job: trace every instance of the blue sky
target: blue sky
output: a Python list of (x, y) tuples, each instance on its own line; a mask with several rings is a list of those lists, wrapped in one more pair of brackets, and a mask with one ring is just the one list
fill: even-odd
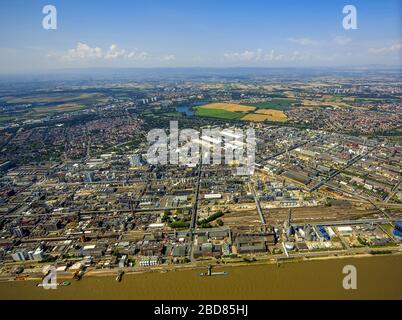
[[(190, 66), (221, 67), (241, 66), (260, 67), (297, 67), (378, 64), (398, 65), (401, 61), (402, 44), (401, 35), (401, 0), (372, 0), (350, 1), (328, 0), (324, 1), (302, 0), (140, 0), (87, 1), (67, 0), (1, 0), (0, 5), (0, 73), (34, 71), (63, 68), (90, 67), (186, 67)], [(45, 30), (42, 26), (42, 8), (48, 4), (54, 5), (58, 11), (57, 30)], [(357, 30), (345, 30), (342, 25), (343, 16), (342, 9), (347, 4), (353, 4), (357, 10)]]

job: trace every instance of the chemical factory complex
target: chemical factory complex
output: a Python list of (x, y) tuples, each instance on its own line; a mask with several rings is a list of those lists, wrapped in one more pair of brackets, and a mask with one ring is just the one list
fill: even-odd
[[(43, 277), (44, 266), (55, 266), (58, 276), (68, 278), (107, 273), (118, 274), (152, 270), (168, 271), (174, 269), (236, 264), (268, 263), (348, 256), (397, 254), (401, 252), (402, 226), (402, 147), (400, 143), (401, 90), (399, 77), (395, 77), (394, 85), (380, 86), (382, 73), (375, 77), (358, 74), (351, 80), (347, 74), (335, 77), (313, 75), (296, 81), (278, 77), (268, 81), (258, 77), (218, 79), (213, 81), (189, 77), (182, 81), (119, 81), (57, 84), (42, 95), (39, 106), (35, 88), (24, 84), (27, 95), (19, 97), (20, 86), (2, 86), (0, 108), (7, 121), (0, 124), (0, 280), (37, 279)], [(256, 147), (252, 174), (238, 175), (239, 162), (206, 164), (201, 161), (193, 165), (151, 164), (148, 155), (147, 133), (154, 128), (161, 128), (167, 131), (175, 120), (181, 129), (254, 130)], [(204, 146), (214, 140), (201, 135), (196, 143)], [(71, 108), (71, 92), (80, 97)]]

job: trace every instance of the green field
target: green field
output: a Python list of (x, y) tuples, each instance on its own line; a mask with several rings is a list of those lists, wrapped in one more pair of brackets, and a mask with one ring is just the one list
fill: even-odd
[(16, 118), (12, 116), (0, 116), (0, 123), (10, 122)]
[(196, 114), (197, 116), (208, 117), (224, 119), (226, 119), (230, 120), (239, 119), (244, 116), (244, 113), (236, 112), (232, 112), (220, 109), (201, 108), (197, 108)]
[(104, 94), (96, 93), (68, 93), (64, 94), (58, 93), (51, 93), (46, 95), (37, 94), (25, 96), (17, 97), (19, 96), (10, 97), (6, 97), (5, 99), (7, 103), (13, 103), (17, 104), (24, 103), (29, 103), (33, 104), (38, 103), (57, 103), (61, 104), (66, 103), (74, 103), (89, 104), (105, 102), (107, 98)]
[(291, 99), (275, 99), (273, 100), (264, 102), (256, 103), (250, 103), (244, 104), (244, 105), (256, 107), (258, 109), (269, 109), (285, 111), (291, 109), (292, 105), (292, 104), (297, 102), (297, 100)]
[(49, 114), (67, 112), (77, 111), (87, 108), (83, 105), (58, 105), (60, 106), (50, 107), (37, 107), (33, 108), (33, 111), (42, 115), (45, 114)]

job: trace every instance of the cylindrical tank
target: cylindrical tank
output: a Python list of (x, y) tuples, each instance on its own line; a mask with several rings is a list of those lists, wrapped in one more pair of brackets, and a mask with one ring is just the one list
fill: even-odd
[(285, 248), (289, 251), (290, 251), (294, 250), (295, 246), (296, 245), (292, 242), (286, 242), (285, 244)]

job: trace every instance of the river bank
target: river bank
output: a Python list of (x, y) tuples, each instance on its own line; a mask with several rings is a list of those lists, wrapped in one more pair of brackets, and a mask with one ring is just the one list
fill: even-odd
[[(91, 275), (86, 276), (80, 281), (72, 281), (70, 286), (51, 290), (36, 287), (37, 281), (20, 281), (0, 283), (0, 299), (402, 299), (402, 255), (391, 255), (389, 256), (368, 256), (356, 258), (325, 259), (279, 264), (253, 264), (238, 266), (228, 266), (216, 267), (216, 270), (229, 272), (228, 276), (199, 277), (200, 269), (196, 269), (163, 272), (150, 272), (131, 274), (125, 274), (121, 282), (116, 282), (115, 274), (99, 276)], [(342, 285), (342, 281), (345, 276), (342, 272), (344, 266), (350, 264), (357, 268), (358, 290), (345, 290)]]

